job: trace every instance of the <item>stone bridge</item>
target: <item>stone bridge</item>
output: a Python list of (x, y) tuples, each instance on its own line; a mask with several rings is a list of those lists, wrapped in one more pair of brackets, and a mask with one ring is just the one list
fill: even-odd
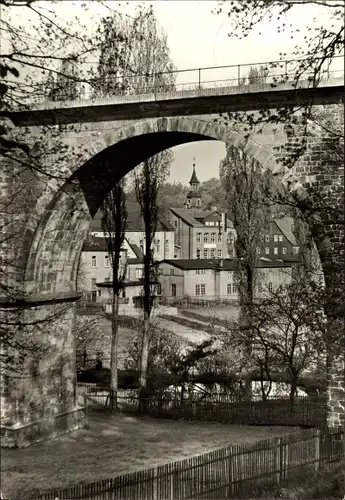
[[(204, 95), (183, 92), (162, 96), (137, 96), (89, 102), (54, 103), (13, 111), (7, 115), (14, 125), (12, 132), (32, 146), (30, 158), (19, 152), (17, 160), (2, 165), (1, 200), (11, 199), (11, 209), (5, 218), (6, 237), (1, 249), (7, 269), (7, 284), (16, 290), (15, 294), (3, 294), (0, 304), (2, 316), (10, 319), (19, 314), (25, 325), (17, 335), (30, 335), (43, 353), (38, 361), (34, 354), (24, 359), (26, 378), (6, 380), (6, 391), (2, 397), (3, 445), (18, 445), (82, 425), (83, 418), (77, 404), (76, 390), (74, 325), (75, 321), (75, 303), (79, 296), (77, 289), (77, 273), (81, 250), (91, 222), (102, 201), (113, 185), (142, 161), (163, 150), (186, 143), (209, 140), (219, 140), (236, 147), (258, 161), (263, 169), (269, 169), (275, 174), (278, 186), (301, 201), (314, 196), (315, 189), (332, 207), (337, 208), (343, 203), (343, 169), (323, 167), (319, 161), (322, 130), (310, 135), (306, 151), (291, 167), (285, 166), (283, 161), (300, 146), (301, 136), (288, 134), (284, 125), (267, 125), (260, 131), (254, 129), (248, 138), (242, 123), (233, 119), (226, 123), (219, 121), (219, 112), (257, 110), (264, 107), (273, 109), (289, 102), (300, 103), (312, 98), (314, 103), (335, 117), (339, 116), (340, 83), (334, 82), (314, 90), (307, 85), (298, 92), (288, 87), (273, 89), (265, 85), (248, 87), (245, 94), (238, 89), (208, 89)], [(328, 293), (339, 302), (339, 267), (343, 252), (343, 228), (325, 214), (309, 214), (308, 221), (320, 255)], [(342, 356), (333, 356), (330, 361), (328, 425), (335, 426), (344, 424), (344, 365)], [(332, 323), (337, 325), (340, 319), (329, 311)]]

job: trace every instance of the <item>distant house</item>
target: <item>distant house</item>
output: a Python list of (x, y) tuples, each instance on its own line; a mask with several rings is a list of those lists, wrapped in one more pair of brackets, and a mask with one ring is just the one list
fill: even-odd
[[(142, 303), (143, 291), (143, 279), (138, 280), (126, 280), (123, 284), (123, 289), (120, 293), (120, 302), (134, 308), (140, 308)], [(97, 302), (104, 304), (104, 306), (111, 304), (112, 294), (112, 286), (110, 282), (98, 282), (96, 285), (99, 293), (97, 295)], [(156, 280), (151, 281), (151, 292), (155, 304), (161, 293), (161, 288), (160, 283)], [(110, 308), (106, 308), (110, 313)]]
[(294, 234), (293, 233), (293, 218), (284, 216), (285, 217), (272, 219), (270, 223), (269, 230), (262, 234), (261, 241), (257, 248), (257, 253), (262, 256), (272, 259), (281, 259), (296, 258), (299, 253), (299, 247)]
[[(174, 228), (169, 221), (164, 218), (163, 216), (159, 215), (157, 225), (157, 229), (154, 240), (154, 260), (170, 259), (174, 259)], [(130, 202), (127, 202), (127, 209), (128, 215), (125, 236), (128, 242), (137, 246), (143, 254), (145, 251), (145, 240), (144, 225), (140, 210), (139, 204)], [(99, 210), (91, 223), (91, 234), (96, 237), (104, 237), (101, 221), (103, 216)]]
[[(194, 299), (213, 300), (217, 299), (228, 300), (238, 300), (238, 288), (235, 276), (235, 261), (232, 259), (210, 260), (206, 259), (181, 259), (177, 260), (165, 260), (159, 263), (159, 281), (161, 285), (161, 296), (169, 300), (180, 299), (187, 297)], [(280, 260), (270, 260), (263, 257), (259, 259), (258, 266), (258, 279), (255, 294), (259, 296), (278, 287), (280, 285), (288, 283), (291, 278), (292, 265), (297, 261), (292, 259), (288, 262)]]
[[(80, 271), (78, 279), (78, 288), (84, 291), (89, 297), (91, 301), (96, 302), (98, 297), (102, 294), (101, 290), (97, 287), (97, 283), (109, 283), (112, 279), (112, 272), (111, 261), (109, 256), (105, 238), (101, 237), (90, 236), (84, 244), (81, 256), (80, 267)], [(143, 265), (143, 255), (139, 248), (125, 239), (122, 250), (121, 261), (122, 266), (126, 265), (126, 280), (137, 280), (142, 277)]]

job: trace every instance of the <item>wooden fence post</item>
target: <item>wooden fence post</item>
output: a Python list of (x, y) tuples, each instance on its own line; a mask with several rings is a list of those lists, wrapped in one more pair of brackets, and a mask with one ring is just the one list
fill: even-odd
[(170, 483), (170, 500), (174, 500), (174, 470), (175, 472), (174, 464), (172, 464), (171, 472)]
[(157, 467), (155, 467), (153, 473), (153, 500), (157, 500), (158, 498), (158, 472)]
[(281, 460), (281, 438), (276, 438), (275, 447), (275, 466), (276, 472), (277, 484), (280, 484), (281, 480), (281, 465), (282, 467)]
[(315, 442), (315, 471), (318, 471), (320, 468), (320, 429), (316, 429)]
[(87, 394), (84, 394), (84, 409), (85, 407), (84, 413), (86, 421), (88, 421), (88, 407)]
[(231, 448), (228, 453), (228, 475), (229, 485), (228, 492), (228, 496), (233, 494), (234, 493), (233, 488), (233, 470), (232, 472), (233, 464)]

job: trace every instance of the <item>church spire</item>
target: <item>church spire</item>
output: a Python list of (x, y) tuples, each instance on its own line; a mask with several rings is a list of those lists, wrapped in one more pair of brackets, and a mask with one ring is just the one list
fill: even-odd
[(195, 188), (198, 189), (198, 187), (200, 184), (200, 183), (197, 177), (195, 169), (195, 157), (193, 157), (193, 170), (191, 178), (189, 183), (193, 189), (194, 186), (192, 185), (195, 185)]
[(186, 207), (189, 208), (199, 208), (201, 205), (201, 195), (199, 189), (200, 183), (197, 177), (195, 169), (195, 157), (193, 157), (193, 170), (191, 178), (189, 183), (192, 189), (188, 192), (187, 197)]

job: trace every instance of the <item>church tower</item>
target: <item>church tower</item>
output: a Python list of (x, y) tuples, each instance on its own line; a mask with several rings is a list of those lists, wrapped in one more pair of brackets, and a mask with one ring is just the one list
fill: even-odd
[(200, 208), (201, 206), (201, 194), (199, 190), (200, 183), (197, 177), (195, 170), (195, 156), (193, 159), (193, 170), (191, 178), (189, 182), (191, 189), (188, 193), (187, 196), (186, 204), (186, 208)]

